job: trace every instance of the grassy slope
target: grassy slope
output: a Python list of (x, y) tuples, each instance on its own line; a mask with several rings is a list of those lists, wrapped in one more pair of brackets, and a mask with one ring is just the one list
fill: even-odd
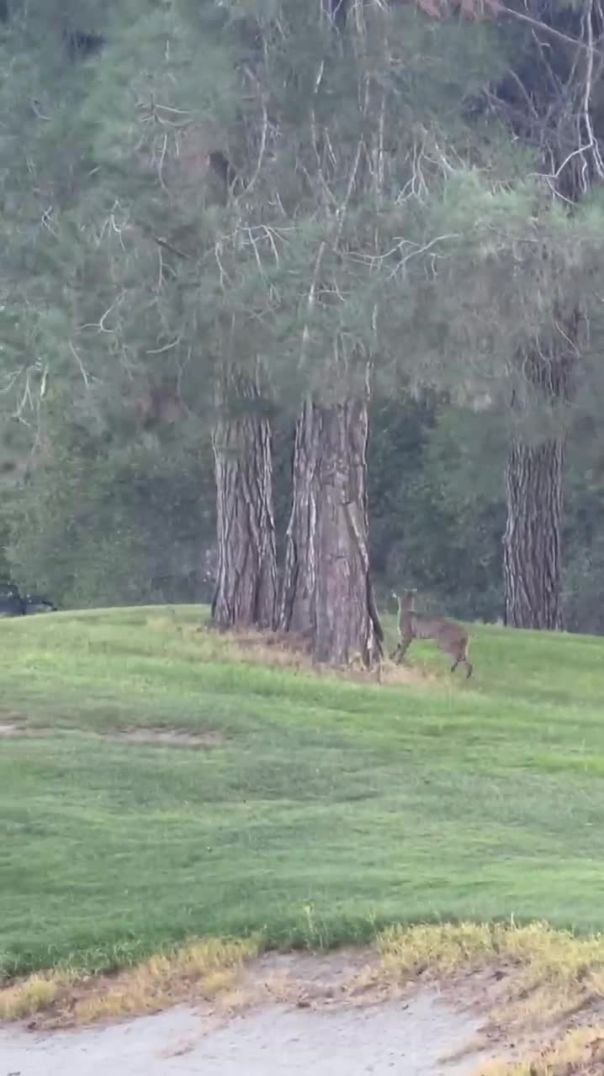
[[(417, 687), (362, 685), (240, 662), (217, 637), (193, 634), (196, 610), (112, 610), (0, 623), (0, 720), (22, 714), (41, 734), (22, 738), (0, 738), (0, 969), (10, 973), (64, 961), (93, 969), (126, 962), (187, 934), (265, 932), (271, 942), (317, 943), (366, 937), (380, 924), (431, 918), (537, 917), (580, 928), (604, 928), (604, 640), (476, 629), (472, 651), (476, 674), (474, 681), (451, 680), (442, 659), (427, 646), (408, 655), (443, 671), (442, 679)], [(225, 742), (209, 750), (146, 746), (98, 736), (135, 725), (221, 731)]]

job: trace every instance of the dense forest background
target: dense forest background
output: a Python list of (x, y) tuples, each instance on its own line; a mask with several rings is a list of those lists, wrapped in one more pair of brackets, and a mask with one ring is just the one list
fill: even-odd
[[(277, 586), (292, 587), (292, 532), (300, 545), (301, 429), (325, 431), (339, 407), (333, 460), (348, 452), (364, 415), (342, 416), (343, 401), (361, 400), (368, 422), (366, 486), (353, 494), (367, 508), (369, 555), (379, 605), (399, 586), (419, 588), (422, 606), (473, 619), (523, 621), (515, 580), (529, 563), (545, 613), (534, 624), (592, 632), (604, 631), (604, 462), (602, 324), (604, 233), (599, 127), (604, 119), (604, 20), (597, 0), (527, 0), (512, 5), (360, 0), (5, 0), (0, 5), (0, 576), (48, 592), (60, 607), (211, 600), (219, 573), (223, 607), (233, 619), (233, 529), (225, 524), (225, 503), (237, 494), (231, 466), (242, 452), (254, 460), (258, 516), (274, 534)], [(295, 604), (285, 597), (279, 617), (289, 624)]]

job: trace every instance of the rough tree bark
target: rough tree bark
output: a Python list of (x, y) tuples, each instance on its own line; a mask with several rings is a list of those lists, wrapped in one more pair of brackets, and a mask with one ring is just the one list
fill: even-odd
[(217, 627), (225, 628), (250, 626), (272, 629), (275, 625), (277, 590), (276, 554), (272, 494), (271, 434), (269, 421), (261, 410), (261, 392), (257, 381), (242, 374), (224, 375), (220, 390), (219, 407), (221, 414), (213, 432), (213, 444), (217, 493), (217, 541), (218, 561), (216, 587), (212, 607), (212, 620)]
[(348, 399), (340, 403), (323, 404), (307, 397), (297, 424), (294, 449), (292, 509), (287, 534), (287, 543), (279, 622), (280, 629), (309, 637), (315, 661), (346, 664), (358, 657), (369, 667), (381, 654), (382, 632), (375, 603), (369, 568), (366, 493), (366, 453), (368, 434), (367, 403), (362, 399)]
[[(559, 431), (535, 444), (516, 435), (509, 452), (506, 469), (507, 522), (503, 540), (503, 564), (506, 623), (514, 627), (557, 630), (562, 627), (561, 572), (561, 544), (565, 435), (561, 422)], [(532, 356), (526, 367), (529, 383), (546, 405), (561, 408), (570, 398), (572, 368), (577, 356), (565, 354), (554, 357)]]
[(564, 443), (561, 437), (536, 446), (516, 442), (509, 451), (506, 472), (507, 521), (504, 536), (504, 580), (507, 624), (520, 628), (559, 629), (562, 625), (561, 588), (561, 548), (562, 486), (564, 463)]

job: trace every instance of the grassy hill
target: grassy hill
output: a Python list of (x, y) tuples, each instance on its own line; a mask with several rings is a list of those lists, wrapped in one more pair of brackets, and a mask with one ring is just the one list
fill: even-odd
[(472, 647), (475, 679), (451, 678), (446, 661), (428, 645), (410, 648), (409, 662), (422, 672), (407, 683), (374, 685), (316, 674), (305, 668), (261, 664), (268, 654), (195, 629), (200, 610), (182, 607), (113, 610), (0, 622), (0, 970), (6, 975), (65, 962), (92, 970), (121, 965), (188, 935), (262, 933), (271, 943), (312, 945), (365, 939), (385, 923), (437, 919), (541, 918), (583, 930), (604, 928), (604, 639), (475, 628)]

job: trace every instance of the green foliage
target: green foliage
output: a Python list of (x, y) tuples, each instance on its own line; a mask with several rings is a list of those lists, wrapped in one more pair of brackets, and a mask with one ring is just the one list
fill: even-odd
[(567, 627), (573, 631), (588, 631), (600, 634), (604, 633), (604, 611), (600, 597), (604, 583), (604, 494), (603, 445), (599, 421), (590, 414), (601, 406), (597, 395), (587, 413), (582, 408), (576, 416), (569, 458), (568, 477), (565, 501), (564, 549), (565, 553), (564, 600)]
[(392, 404), (376, 404), (372, 416), (372, 440), (369, 457), (370, 519), (373, 560), (381, 592), (416, 587), (420, 593), (419, 602), (424, 611), (443, 611), (469, 619), (493, 621), (502, 615), (503, 604), (499, 571), (501, 535), (505, 519), (502, 460), (505, 453), (505, 432), (488, 416), (460, 411), (436, 398)]
[(53, 440), (54, 451), (46, 461), (35, 468), (12, 505), (12, 537), (9, 553), (14, 579), (49, 593), (59, 606), (110, 605), (165, 601), (207, 600), (211, 592), (203, 561), (203, 551), (211, 549), (214, 534), (211, 457), (207, 438), (194, 422), (175, 439), (167, 431), (139, 433), (138, 442), (124, 441), (106, 431), (94, 432), (82, 425), (60, 429)]
[[(424, 605), (492, 620), (501, 613), (500, 567), (506, 427), (498, 413), (508, 408), (512, 389), (528, 394), (516, 359), (530, 347), (548, 348), (557, 319), (579, 302), (589, 316), (592, 352), (581, 409), (594, 412), (601, 337), (602, 198), (596, 192), (572, 208), (539, 179), (541, 143), (515, 129), (510, 69), (528, 79), (536, 48), (531, 30), (499, 20), (429, 19), (408, 4), (359, 5), (344, 34), (334, 33), (316, 4), (271, 0), (224, 4), (195, 0), (31, 0), (13, 5), (0, 33), (0, 184), (3, 273), (0, 282), (0, 543), (18, 580), (48, 588), (62, 604), (187, 598), (201, 592), (199, 548), (209, 548), (213, 505), (208, 437), (214, 409), (214, 379), (223, 362), (261, 370), (275, 428), (275, 494), (281, 539), (287, 514), (292, 425), (302, 394), (312, 388), (331, 400), (358, 388), (370, 360), (376, 397), (369, 463), (372, 551), (382, 594), (403, 579), (419, 587)], [(594, 595), (604, 577), (599, 547), (601, 490), (587, 473), (597, 470), (600, 449), (596, 436), (578, 443), (572, 431), (566, 543), (566, 603), (571, 627), (602, 627)], [(177, 395), (186, 417), (151, 434), (125, 415), (136, 397), (159, 387)], [(527, 435), (538, 438), (564, 419), (539, 405), (527, 410)], [(530, 98), (541, 110), (548, 93), (535, 64)], [(94, 48), (73, 44), (77, 35), (96, 35)]]

